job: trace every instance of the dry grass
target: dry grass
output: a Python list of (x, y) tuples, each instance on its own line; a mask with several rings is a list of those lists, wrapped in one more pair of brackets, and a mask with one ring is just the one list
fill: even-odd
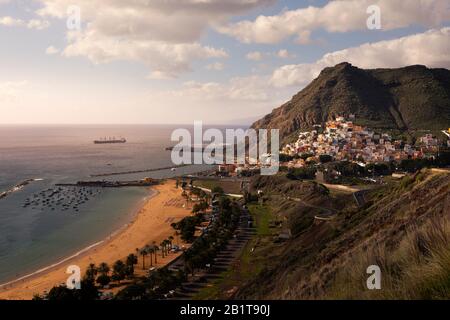
[[(383, 247), (377, 246), (366, 252), (361, 251), (345, 264), (337, 276), (327, 298), (349, 299), (450, 299), (450, 224), (447, 217), (434, 217), (430, 222), (420, 227), (411, 228), (399, 245), (393, 252), (389, 252)], [(366, 286), (367, 275), (366, 268), (371, 265), (378, 265), (382, 271), (382, 290), (368, 290)]]

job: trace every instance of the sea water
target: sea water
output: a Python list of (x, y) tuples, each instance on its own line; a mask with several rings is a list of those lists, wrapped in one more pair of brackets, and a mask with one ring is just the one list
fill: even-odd
[[(161, 178), (190, 173), (205, 169), (205, 165), (179, 168), (176, 172), (170, 170), (119, 176), (92, 178), (91, 175), (113, 172), (122, 172), (166, 167), (171, 166), (170, 153), (165, 147), (175, 144), (169, 140), (174, 127), (168, 126), (150, 126), (140, 125), (126, 126), (102, 125), (32, 126), (2, 126), (0, 128), (0, 192), (9, 190), (19, 183), (28, 179), (37, 179), (19, 190), (0, 200), (0, 284), (19, 278), (62, 260), (104, 239), (129, 222), (150, 193), (148, 188), (95, 189), (91, 190), (85, 189), (80, 197), (78, 188), (64, 188), (47, 202), (46, 197), (57, 189), (54, 184), (63, 183), (72, 183), (82, 180), (132, 180), (146, 177)], [(95, 145), (93, 140), (106, 137), (127, 138), (126, 144), (115, 144)]]

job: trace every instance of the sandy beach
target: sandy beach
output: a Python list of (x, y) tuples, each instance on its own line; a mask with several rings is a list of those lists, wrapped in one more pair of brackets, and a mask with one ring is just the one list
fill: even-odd
[[(181, 195), (180, 189), (176, 189), (174, 180), (168, 180), (163, 184), (153, 187), (156, 192), (142, 207), (132, 222), (115, 235), (79, 255), (43, 272), (0, 288), (0, 299), (12, 299), (16, 300), (31, 299), (34, 294), (50, 290), (53, 286), (65, 283), (68, 276), (65, 271), (70, 264), (80, 266), (82, 275), (89, 264), (105, 262), (111, 266), (116, 260), (123, 259), (131, 253), (136, 254), (136, 248), (140, 248), (155, 241), (158, 245), (162, 240), (175, 235), (171, 224), (190, 214), (190, 210), (182, 206), (186, 203)], [(158, 266), (164, 265), (176, 258), (177, 254), (171, 254), (164, 259), (158, 258)], [(137, 274), (144, 273), (141, 266), (143, 258), (139, 257), (139, 262), (135, 269)]]

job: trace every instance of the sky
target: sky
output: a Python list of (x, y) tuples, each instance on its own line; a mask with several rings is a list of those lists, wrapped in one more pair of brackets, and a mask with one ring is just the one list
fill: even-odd
[(322, 69), (346, 61), (362, 68), (391, 68), (420, 64), (433, 68), (450, 68), (450, 0), (333, 0), (96, 0), (0, 0), (0, 124), (189, 124), (198, 119), (208, 124), (248, 124), (280, 106), (317, 77)]

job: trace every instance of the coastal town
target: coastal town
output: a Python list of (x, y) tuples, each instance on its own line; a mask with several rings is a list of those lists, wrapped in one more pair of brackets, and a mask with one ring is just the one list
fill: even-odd
[[(328, 156), (337, 161), (353, 161), (363, 163), (368, 163), (398, 161), (409, 159), (413, 159), (432, 158), (438, 153), (441, 146), (440, 141), (434, 136), (428, 133), (418, 139), (415, 145), (409, 144), (399, 139), (395, 139), (390, 135), (386, 133), (378, 133), (366, 127), (354, 124), (355, 115), (350, 115), (348, 120), (343, 115), (335, 118), (337, 119), (326, 122), (325, 126), (319, 125), (315, 125), (313, 130), (299, 133), (298, 140), (295, 142), (284, 146), (281, 151), (282, 154), (294, 157), (288, 164), (289, 167), (302, 167), (308, 162), (319, 160), (319, 156)], [(301, 157), (296, 158), (297, 155), (309, 155), (308, 158)], [(450, 138), (445, 144), (450, 148)]]

